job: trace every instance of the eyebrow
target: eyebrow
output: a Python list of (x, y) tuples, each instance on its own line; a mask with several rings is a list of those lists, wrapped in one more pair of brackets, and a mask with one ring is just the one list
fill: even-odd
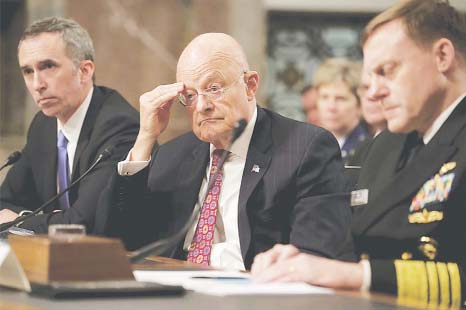
[[(38, 65), (39, 67), (44, 65), (47, 64), (58, 64), (58, 62), (52, 59), (44, 59), (46, 60), (42, 60), (38, 62)], [(23, 70), (28, 68), (32, 68), (31, 67), (30, 65), (24, 65), (19, 67), (21, 68), (19, 69)]]

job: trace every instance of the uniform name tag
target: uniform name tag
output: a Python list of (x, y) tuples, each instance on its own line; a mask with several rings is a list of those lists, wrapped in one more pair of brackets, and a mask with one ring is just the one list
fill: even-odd
[(351, 192), (351, 207), (359, 206), (362, 205), (366, 205), (368, 202), (368, 196), (369, 192), (368, 189), (362, 189), (360, 190), (356, 190)]

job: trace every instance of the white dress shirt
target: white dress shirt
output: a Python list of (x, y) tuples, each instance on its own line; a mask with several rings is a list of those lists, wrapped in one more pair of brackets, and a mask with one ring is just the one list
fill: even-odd
[(466, 97), (466, 92), (459, 97), (446, 109), (438, 116), (431, 126), (426, 132), (423, 137), (423, 141), (426, 146), (432, 139), (442, 126), (454, 110), (462, 100)]
[(57, 118), (57, 137), (60, 130), (61, 130), (68, 141), (67, 147), (69, 172), (71, 177), (74, 159), (75, 154), (81, 130), (87, 111), (89, 107), (93, 92), (93, 86), (82, 103), (64, 125)]
[[(241, 253), (238, 226), (238, 208), (239, 194), (243, 172), (247, 156), (249, 145), (257, 118), (257, 109), (256, 107), (254, 113), (243, 133), (234, 143), (231, 148), (229, 156), (223, 167), (224, 173), (224, 177), (219, 198), (219, 204), (210, 261), (211, 266), (231, 269), (244, 270), (245, 268)], [(131, 175), (137, 173), (149, 164), (149, 161), (129, 161), (131, 151), (127, 156), (126, 160), (118, 163), (118, 173), (121, 175)], [(198, 196), (198, 200), (195, 206), (194, 212), (200, 208), (203, 198), (206, 193), (210, 171), (210, 163), (206, 168), (205, 175)], [(194, 225), (189, 229), (185, 238), (183, 248), (187, 251), (192, 241), (197, 225), (197, 220)], [(215, 148), (211, 143), (210, 148), (211, 157)]]

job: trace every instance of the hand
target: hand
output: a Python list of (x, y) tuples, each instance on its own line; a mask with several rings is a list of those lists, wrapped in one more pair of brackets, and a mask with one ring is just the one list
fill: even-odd
[(169, 120), (171, 107), (175, 101), (174, 99), (184, 90), (184, 83), (174, 83), (176, 84), (165, 85), (161, 85), (149, 92), (144, 93), (140, 98), (140, 130), (132, 152), (132, 160), (148, 160), (152, 151), (154, 145), (159, 136), (167, 127)]
[(313, 285), (321, 286), (339, 289), (360, 289), (363, 277), (363, 270), (362, 265), (355, 263), (349, 263), (320, 257), (304, 253), (300, 253), (298, 249), (291, 245), (277, 245), (270, 250), (255, 257), (251, 271), (254, 280), (258, 282), (306, 282)]
[(2, 209), (4, 210), (0, 210), (0, 224), (1, 224), (15, 220), (19, 215), (16, 213), (8, 209)]

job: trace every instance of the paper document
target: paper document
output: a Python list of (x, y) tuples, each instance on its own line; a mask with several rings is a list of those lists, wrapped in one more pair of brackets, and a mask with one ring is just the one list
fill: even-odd
[(274, 295), (287, 294), (333, 294), (333, 290), (309, 285), (305, 283), (268, 283), (266, 284), (256, 283), (251, 280), (249, 274), (237, 271), (224, 271), (211, 270), (207, 271), (134, 271), (135, 278), (139, 281), (154, 282), (170, 285), (181, 285), (186, 289), (195, 291), (201, 293), (220, 296), (235, 295), (255, 295), (270, 294)]

